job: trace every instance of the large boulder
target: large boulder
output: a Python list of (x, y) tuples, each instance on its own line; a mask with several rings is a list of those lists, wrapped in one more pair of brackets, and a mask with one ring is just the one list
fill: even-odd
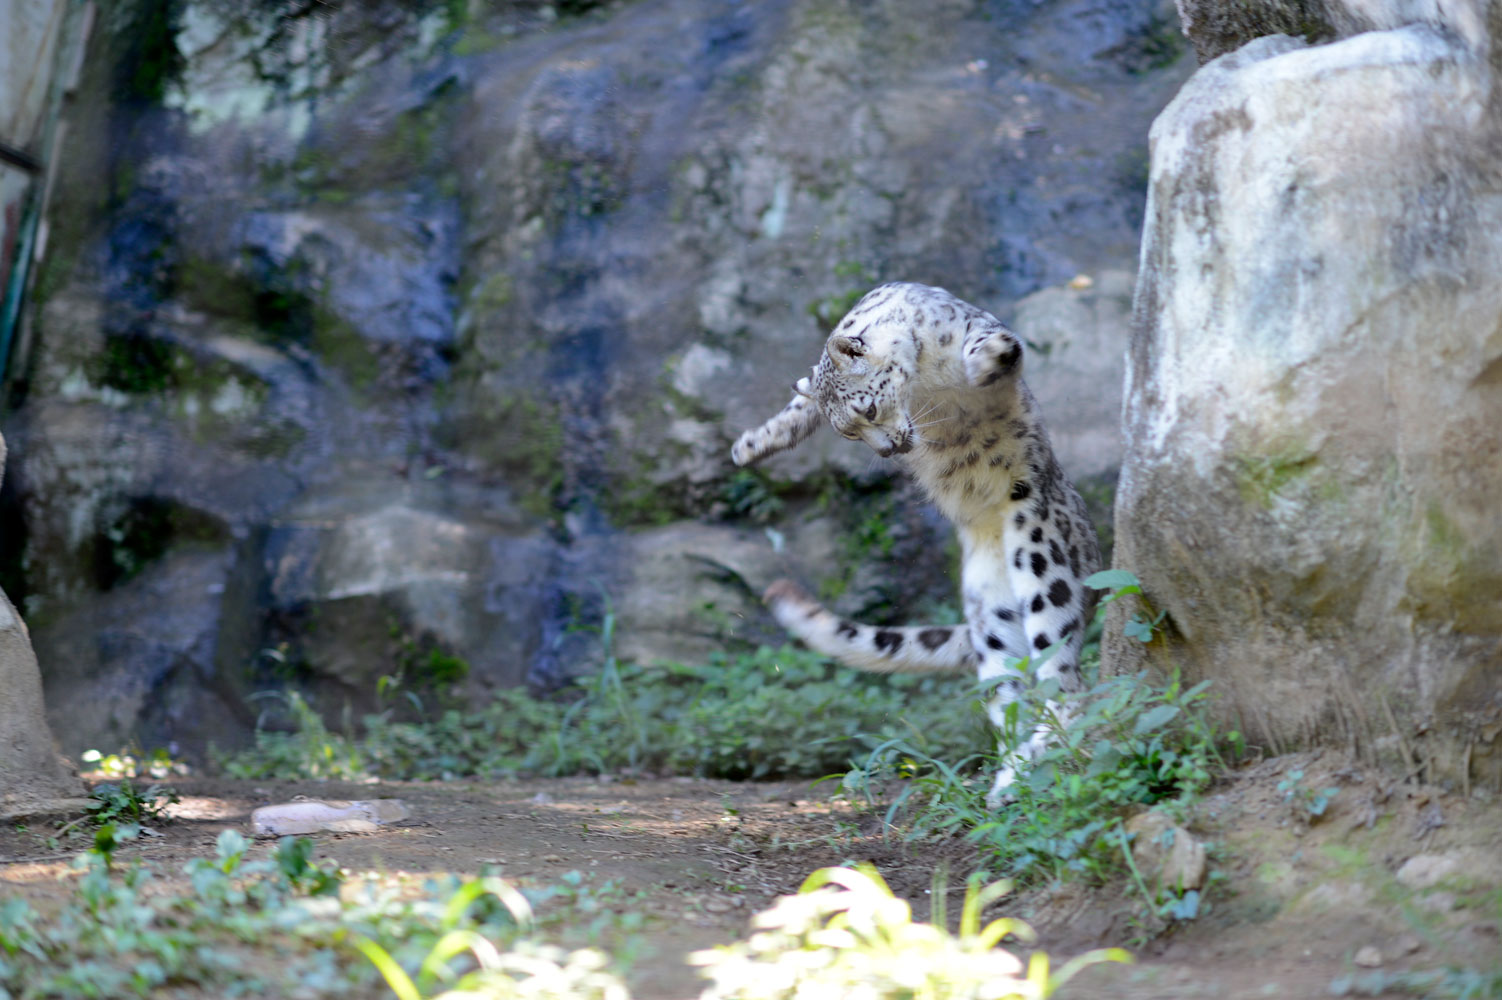
[[(56, 808), (57, 801), (81, 792), (78, 781), (70, 776), (60, 760), (44, 714), (41, 678), (26, 626), (7, 597), (0, 590), (0, 689), (6, 693), (0, 704), (0, 819)], [(6, 452), (4, 439), (0, 436), (0, 477), (3, 477)]]
[[(1118, 670), (1147, 664), (1215, 679), (1252, 741), (1275, 751), (1313, 742), (1344, 742), (1403, 771), (1461, 786), (1502, 783), (1502, 521), (1502, 213), (1495, 41), (1465, 9), (1454, 17), (1358, 33), (1318, 46), (1282, 34), (1258, 38), (1202, 67), (1153, 124), (1151, 177), (1124, 411), (1126, 453), (1117, 497), (1115, 562), (1141, 576), (1151, 612), (1166, 612), (1164, 638), (1145, 646), (1109, 628), (1107, 659)], [(1401, 4), (1368, 4), (1368, 14), (1391, 22)]]

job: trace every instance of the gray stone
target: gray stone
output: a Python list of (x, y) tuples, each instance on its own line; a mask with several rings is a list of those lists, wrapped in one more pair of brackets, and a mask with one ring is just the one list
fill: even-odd
[(264, 548), (269, 608), (275, 623), (273, 630), (317, 690), (324, 690), (333, 702), (371, 709), (379, 677), (389, 674), (420, 690), (429, 681), (425, 657), (434, 651), (464, 660), (471, 670), (463, 685), (477, 691), (520, 684), (542, 640), (544, 582), (554, 574), (555, 546), (537, 533), (519, 533), (464, 515), (433, 509), (417, 490), (385, 494), (345, 484), (345, 491), (307, 496), (272, 526)]
[(1181, 893), (1202, 887), (1207, 869), (1206, 849), (1201, 841), (1162, 812), (1155, 809), (1136, 815), (1126, 823), (1126, 832), (1132, 835), (1131, 850), (1135, 864), (1145, 879), (1156, 889)]
[[(25, 624), (5, 594), (0, 590), (0, 688), (6, 695), (0, 702), (0, 790), (0, 817), (12, 818), (57, 808), (59, 800), (78, 796), (82, 790), (80, 783), (69, 775), (60, 758), (46, 719), (43, 703), (41, 677)], [(6, 451), (4, 439), (0, 436), (0, 480), (4, 474)]]
[(1417, 854), (1407, 859), (1397, 870), (1394, 877), (1404, 887), (1413, 890), (1430, 889), (1452, 879), (1463, 880), (1475, 877), (1480, 873), (1495, 873), (1498, 868), (1499, 857), (1497, 851), (1478, 848), (1461, 848), (1440, 854)]
[(774, 579), (790, 571), (802, 575), (833, 558), (834, 534), (826, 523), (809, 525), (793, 538), (774, 541), (761, 531), (691, 523), (684, 523), (633, 533), (625, 539), (627, 550), (623, 562), (626, 573), (619, 588), (617, 656), (643, 663), (661, 661), (700, 662), (711, 653), (724, 650), (733, 642), (763, 639), (776, 644), (786, 640), (773, 630), (757, 627), (762, 617), (760, 594)]
[(1272, 35), (1290, 35), (1314, 43), (1413, 24), (1427, 24), (1451, 32), (1471, 46), (1486, 45), (1485, 8), (1490, 5), (1484, 2), (1450, 6), (1407, 0), (1237, 0), (1232, 4), (1217, 0), (1176, 0), (1181, 26), (1192, 43), (1201, 64), (1233, 50), (1254, 39)]
[(1220, 0), (1176, 0), (1183, 31), (1192, 43), (1200, 62), (1205, 63), (1258, 37), (1279, 34), (1303, 37), (1310, 41), (1321, 40), (1334, 34), (1331, 18), (1331, 8), (1343, 6), (1336, 0), (1254, 0), (1250, 2), (1225, 3)]
[(36, 633), (37, 653), (46, 667), (48, 716), (67, 753), (75, 755), (92, 748), (109, 753), (128, 746), (163, 747), (198, 760), (211, 742), (226, 750), (244, 741), (255, 722), (250, 671), (259, 650), (244, 630), (242, 616), (252, 612), (232, 582), (233, 556), (226, 551), (179, 551), (168, 554), (135, 577), (95, 599), (55, 615)]
[(1154, 123), (1151, 184), (1126, 388), (1126, 452), (1117, 498), (1115, 562), (1138, 573), (1153, 611), (1166, 611), (1165, 637), (1147, 646), (1120, 635), (1126, 601), (1107, 630), (1106, 663), (1119, 671), (1147, 665), (1217, 679), (1226, 711), (1243, 721), (1250, 740), (1275, 752), (1314, 742), (1348, 742), (1366, 756), (1434, 780), (1502, 786), (1502, 770), (1471, 753), (1472, 734), (1502, 716), (1502, 523), (1496, 515), (1502, 456), (1502, 206), (1497, 202), (1499, 117), (1491, 93), (1490, 46), (1466, 8), (1442, 30), (1427, 22), (1363, 33), (1314, 47), (1285, 36), (1261, 37), (1201, 68)]
[(1067, 475), (1075, 479), (1113, 478), (1120, 467), (1122, 452), (1120, 425), (1121, 400), (1120, 389), (1124, 375), (1126, 346), (1130, 329), (1133, 274), (1122, 270), (1107, 270), (1083, 280), (1042, 290), (1018, 301), (1012, 325), (1028, 344), (1027, 381), (1041, 405), (1052, 444)]

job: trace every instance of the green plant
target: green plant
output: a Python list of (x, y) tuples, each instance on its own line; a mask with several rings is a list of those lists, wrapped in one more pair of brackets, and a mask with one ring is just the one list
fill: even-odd
[[(1115, 569), (1097, 572), (1086, 579), (1085, 584), (1093, 589), (1110, 591), (1099, 601), (1099, 609), (1103, 611), (1106, 605), (1115, 600), (1135, 594), (1146, 607), (1146, 601), (1138, 578), (1131, 571)], [(1166, 611), (1161, 611), (1149, 620), (1142, 612), (1134, 613), (1123, 628), (1123, 634), (1147, 644), (1152, 641), (1158, 628), (1166, 617)]]
[(910, 905), (895, 897), (873, 868), (823, 868), (807, 878), (797, 895), (783, 897), (751, 921), (757, 930), (748, 941), (695, 953), (690, 958), (713, 982), (702, 994), (703, 1000), (779, 1000), (796, 997), (857, 995), (875, 1000), (960, 1000), (964, 998), (1040, 998), (1049, 996), (1081, 968), (1104, 961), (1131, 961), (1121, 949), (1108, 949), (1080, 955), (1053, 974), (1047, 954), (1035, 952), (1027, 963), (998, 945), (1009, 936), (1031, 941), (1032, 930), (1019, 921), (1002, 918), (980, 926), (981, 911), (1010, 888), (1005, 882), (982, 888), (975, 878), (968, 885), (956, 935), (945, 930), (939, 918), (932, 924), (912, 921)]
[[(763, 647), (749, 653), (711, 655), (706, 663), (641, 666), (607, 657), (603, 670), (580, 679), (570, 701), (536, 699), (519, 690), (500, 691), (489, 704), (465, 711), (454, 709), (423, 722), (397, 722), (384, 713), (365, 717), (362, 736), (352, 737), (330, 732), (310, 706), (295, 694), (286, 695), (298, 727), (294, 733), (258, 732), (251, 750), (214, 757), (217, 768), (232, 776), (418, 779), (532, 773), (555, 775), (637, 769), (728, 778), (818, 777), (847, 769), (852, 758), (898, 736), (935, 758), (960, 759), (986, 743), (984, 715), (967, 703), (973, 680), (936, 676), (879, 676), (836, 666), (817, 654), (788, 647)], [(819, 717), (819, 737), (810, 740), (806, 719)], [(601, 636), (608, 640), (615, 624), (607, 618)]]
[[(474, 931), (452, 931), (439, 941), (423, 962), (424, 972), (435, 978), (442, 969), (452, 988), (433, 995), (422, 990), (379, 945), (357, 938), (354, 943), (378, 969), (399, 1000), (481, 1000), (629, 1000), (629, 993), (623, 981), (608, 969), (609, 957), (594, 949), (581, 949), (570, 952), (558, 947), (523, 941), (504, 953)], [(478, 968), (460, 976), (448, 971), (447, 961), (467, 951), (473, 958)]]
[[(1226, 765), (1219, 747), (1240, 747), (1240, 733), (1219, 731), (1203, 710), (1211, 685), (1206, 681), (1186, 688), (1175, 675), (1159, 683), (1144, 673), (1102, 679), (1082, 693), (1066, 693), (1053, 681), (1033, 681), (1007, 710), (1002, 733), (1002, 753), (1008, 754), (1032, 733), (1039, 720), (1051, 731), (1048, 747), (1019, 767), (1010, 805), (998, 813), (983, 803), (984, 775), (1000, 765), (997, 754), (977, 754), (952, 765), (899, 739), (878, 745), (862, 765), (847, 773), (843, 788), (874, 803), (880, 789), (896, 780), (900, 790), (884, 815), (889, 827), (902, 823), (907, 838), (963, 833), (983, 847), (1002, 874), (1025, 881), (1072, 879), (1101, 883), (1128, 873), (1113, 830), (1118, 818), (1129, 809), (1162, 803), (1183, 811)], [(1087, 678), (1098, 673), (1099, 638), (1105, 603), (1141, 591), (1135, 577), (1120, 570), (1090, 578), (1094, 585), (1112, 587), (1088, 632), (1081, 665)], [(1016, 670), (1030, 679), (1049, 651), (1015, 663)], [(1197, 900), (1171, 902), (1177, 913), (1197, 912)], [(1170, 901), (1148, 899), (1153, 910)]]
[(153, 784), (143, 790), (130, 778), (124, 778), (118, 783), (102, 783), (90, 790), (89, 819), (100, 826), (118, 821), (137, 824), (169, 820), (167, 808), (180, 801), (178, 793), (173, 789)]
[(776, 492), (776, 488), (764, 472), (753, 469), (737, 469), (724, 485), (724, 499), (735, 513), (756, 523), (763, 524), (773, 519), (782, 511), (784, 504)]
[[(521, 934), (532, 931), (534, 923), (533, 907), (519, 890), (498, 878), (489, 877), (463, 883), (448, 900), (436, 929), (438, 936), (421, 960), (415, 981), (386, 948), (363, 934), (352, 934), (348, 942), (371, 962), (399, 1000), (422, 1000), (430, 995), (441, 998), (557, 998), (561, 1000), (626, 1000), (628, 994), (622, 981), (608, 970), (608, 957), (590, 948), (571, 952), (526, 940), (503, 952), (483, 934), (464, 924), (465, 916), (474, 902), (488, 895), (501, 904)], [(466, 952), (473, 958), (477, 968), (460, 975), (448, 963)], [(451, 987), (436, 995), (431, 992), (439, 981)]]
[[(479, 996), (625, 997), (623, 992), (567, 992), (591, 984), (619, 985), (599, 952), (564, 953), (528, 936), (558, 928), (572, 932), (587, 899), (614, 899), (612, 886), (591, 887), (579, 876), (563, 888), (534, 891), (530, 900), (518, 889), (493, 877), (462, 881), (449, 875), (408, 886), (374, 874), (344, 884), (335, 862), (314, 860), (308, 838), (284, 838), (268, 852), (231, 829), (219, 834), (212, 857), (194, 858), (183, 869), (184, 880), (153, 883), (156, 873), (139, 862), (119, 865), (115, 853), (138, 829), (107, 824), (96, 835), (96, 848), (76, 858), (72, 897), (40, 913), (21, 897), (0, 901), (0, 997), (149, 997), (181, 992), (211, 996), (256, 995), (318, 998), (368, 994), (379, 967), (389, 982), (480, 989)], [(466, 948), (481, 964), (472, 974), (453, 958)], [(504, 971), (522, 991), (507, 990)]]
[(96, 749), (85, 750), (80, 756), (81, 762), (91, 766), (89, 770), (110, 778), (133, 778), (150, 776), (159, 779), (175, 774), (186, 774), (190, 771), (185, 763), (175, 759), (167, 748), (157, 748), (148, 754), (133, 750), (110, 754), (104, 754)]
[(270, 732), (258, 729), (253, 750), (239, 754), (222, 756), (211, 750), (211, 762), (227, 775), (239, 778), (286, 777), (344, 780), (359, 779), (368, 773), (360, 741), (330, 731), (317, 711), (295, 690), (263, 693), (257, 697), (280, 700), (289, 712), (296, 727), (293, 733)]
[(1331, 980), (1328, 989), (1329, 995), (1336, 997), (1357, 996), (1379, 996), (1402, 993), (1433, 1000), (1495, 1000), (1502, 997), (1502, 972), (1460, 968), (1421, 971), (1392, 971), (1379, 969), (1347, 972)]
[(1301, 768), (1288, 772), (1285, 778), (1276, 785), (1277, 790), (1284, 793), (1284, 801), (1293, 806), (1296, 813), (1306, 820), (1312, 822), (1323, 816), (1332, 800), (1339, 792), (1338, 787), (1328, 787), (1318, 790), (1302, 786), (1302, 780), (1305, 773)]

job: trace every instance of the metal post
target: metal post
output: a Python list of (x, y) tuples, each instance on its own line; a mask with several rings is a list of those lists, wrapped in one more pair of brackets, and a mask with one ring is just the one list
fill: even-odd
[(40, 176), (32, 182), (20, 224), (20, 232), (11, 270), (0, 305), (0, 387), (5, 383), (12, 340), (25, 298), (40, 226), (55, 173), (57, 140), (60, 136), (59, 119), (64, 95), (76, 87), (84, 49), (93, 25), (95, 6), (92, 0), (71, 0), (71, 6), (55, 51), (39, 158), (19, 148), (0, 142), (0, 159)]

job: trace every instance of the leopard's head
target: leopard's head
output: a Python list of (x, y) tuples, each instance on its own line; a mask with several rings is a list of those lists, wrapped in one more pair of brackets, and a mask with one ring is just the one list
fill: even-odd
[(794, 385), (794, 391), (813, 400), (835, 431), (848, 439), (864, 441), (883, 458), (910, 452), (917, 441), (917, 432), (909, 410), (907, 386), (913, 370), (913, 359), (901, 347), (911, 343), (911, 339), (885, 336), (881, 320), (868, 325), (859, 333), (847, 332), (848, 320), (829, 337), (825, 350), (811, 377), (802, 378)]

